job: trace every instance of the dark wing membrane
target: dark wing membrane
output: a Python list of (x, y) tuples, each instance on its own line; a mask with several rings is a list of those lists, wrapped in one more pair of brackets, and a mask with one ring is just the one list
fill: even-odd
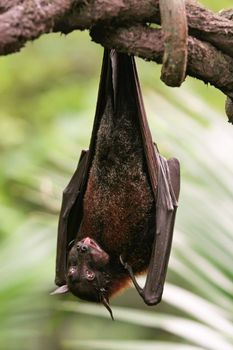
[[(67, 250), (69, 243), (75, 240), (77, 232), (75, 226), (71, 232), (68, 228), (69, 215), (70, 215), (74, 203), (79, 203), (79, 207), (82, 200), (82, 189), (86, 171), (87, 169), (88, 151), (82, 151), (78, 165), (78, 166), (69, 183), (65, 189), (63, 193), (62, 205), (60, 213), (58, 229), (57, 246), (56, 269), (56, 276), (55, 281), (56, 285), (60, 286), (65, 284), (66, 280), (65, 276), (66, 270)], [(81, 209), (76, 206), (77, 216), (80, 211), (81, 214)]]
[(158, 186), (156, 202), (156, 214), (155, 218), (156, 226), (155, 235), (151, 257), (146, 280), (146, 283), (142, 294), (140, 293), (147, 304), (152, 305), (159, 303), (161, 299), (166, 275), (167, 269), (171, 248), (173, 233), (175, 218), (180, 187), (180, 174), (179, 163), (177, 159), (173, 158), (168, 161), (160, 156), (160, 165), (158, 177)]
[(89, 172), (94, 154), (95, 154), (95, 147), (98, 129), (101, 118), (104, 112), (107, 100), (110, 98), (113, 104), (113, 97), (112, 74), (110, 56), (110, 51), (105, 49), (101, 74), (96, 110), (94, 122), (90, 144), (88, 152), (83, 151), (81, 155), (77, 169), (63, 193), (62, 205), (59, 219), (57, 243), (56, 272), (56, 276), (55, 281), (56, 285), (60, 286), (66, 283), (66, 275), (67, 257), (70, 243), (75, 240), (82, 220), (83, 210), (83, 198), (88, 180)]
[(132, 79), (134, 83), (132, 92), (135, 96), (137, 104), (137, 114), (139, 121), (142, 135), (144, 151), (150, 181), (155, 201), (155, 218), (154, 239), (150, 261), (145, 285), (142, 290), (137, 284), (135, 278), (132, 278), (137, 290), (145, 302), (150, 305), (157, 304), (161, 299), (170, 254), (175, 218), (180, 187), (180, 178), (179, 163), (177, 159), (173, 158), (168, 161), (160, 155), (156, 145), (154, 145), (150, 131), (144, 107), (134, 59), (132, 57)]
[[(154, 240), (152, 251), (145, 287), (142, 290), (134, 278), (132, 268), (126, 263), (125, 266), (129, 272), (137, 290), (147, 304), (157, 304), (161, 299), (171, 247), (175, 217), (180, 187), (180, 181), (179, 162), (174, 158), (167, 161), (165, 158), (161, 157), (157, 148), (153, 142), (144, 108), (140, 87), (135, 64), (134, 58), (129, 56), (117, 53), (113, 50), (111, 56), (113, 71), (117, 71), (118, 82), (113, 79), (113, 84), (115, 101), (115, 108), (122, 108), (123, 103), (136, 107), (136, 119), (139, 123), (142, 137), (145, 160), (152, 190), (154, 195), (155, 205), (155, 217)], [(124, 74), (119, 74), (120, 70)], [(128, 101), (130, 95), (130, 102)]]

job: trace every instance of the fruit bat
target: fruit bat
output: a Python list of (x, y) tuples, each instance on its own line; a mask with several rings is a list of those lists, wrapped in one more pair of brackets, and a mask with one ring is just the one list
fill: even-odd
[[(82, 151), (77, 169), (64, 192), (58, 230), (56, 268), (56, 277), (55, 282), (58, 287), (53, 294), (69, 292), (82, 299), (103, 303), (113, 318), (108, 299), (124, 288), (132, 281), (145, 303), (151, 305), (159, 303), (161, 299), (171, 247), (174, 223), (180, 186), (179, 161), (174, 158), (167, 160), (160, 155), (157, 146), (153, 143), (144, 108), (134, 58), (105, 48), (96, 111), (89, 151)], [(147, 271), (144, 289), (138, 285), (135, 276)]]

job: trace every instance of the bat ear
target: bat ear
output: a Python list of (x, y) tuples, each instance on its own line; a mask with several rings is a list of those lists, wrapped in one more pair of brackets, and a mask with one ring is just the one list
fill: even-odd
[(112, 320), (114, 321), (114, 319), (112, 311), (110, 306), (109, 303), (108, 299), (105, 297), (103, 297), (102, 300), (103, 305), (104, 305), (109, 312)]
[(64, 284), (66, 285), (63, 285), (59, 287), (49, 294), (52, 295), (59, 294), (63, 294), (69, 292), (68, 285)]

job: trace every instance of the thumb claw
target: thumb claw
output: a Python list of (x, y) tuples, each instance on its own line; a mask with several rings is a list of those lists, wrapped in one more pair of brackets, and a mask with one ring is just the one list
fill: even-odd
[(122, 264), (125, 269), (129, 268), (128, 267), (128, 264), (124, 262), (123, 257), (122, 259), (122, 255), (120, 255), (119, 259), (121, 264)]
[(124, 267), (124, 262), (121, 254), (119, 257), (120, 262)]

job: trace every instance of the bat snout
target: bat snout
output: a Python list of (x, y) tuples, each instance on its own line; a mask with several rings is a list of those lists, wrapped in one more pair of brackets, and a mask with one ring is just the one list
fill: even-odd
[(82, 243), (78, 245), (78, 250), (82, 253), (84, 253), (88, 251), (89, 250), (89, 246), (83, 243)]
[(79, 242), (78, 241), (77, 248), (80, 252), (84, 253), (88, 251), (90, 247), (95, 249), (100, 250), (100, 248), (96, 242), (92, 239), (90, 237), (86, 237), (83, 239)]

